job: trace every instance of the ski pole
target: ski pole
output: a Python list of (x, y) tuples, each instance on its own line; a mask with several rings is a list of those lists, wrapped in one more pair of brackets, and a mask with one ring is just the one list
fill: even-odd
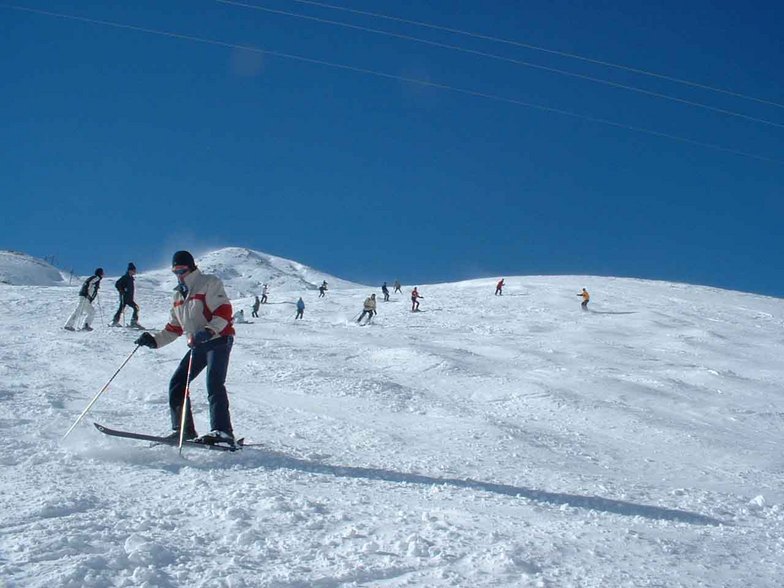
[(188, 371), (187, 369), (186, 384), (184, 394), (184, 398), (181, 416), (180, 431), (178, 446), (179, 455), (181, 456), (184, 439), (185, 424), (186, 420), (186, 415), (189, 408), (189, 387), (192, 364), (193, 356), (193, 349), (192, 347), (189, 354)]
[(96, 296), (98, 303), (99, 309), (101, 317), (101, 323), (105, 325), (105, 321), (104, 314), (102, 310), (101, 299), (100, 301), (100, 296)]
[(78, 424), (107, 388), (113, 380), (141, 346), (137, 345), (134, 349), (112, 376), (109, 380), (91, 401), (77, 419), (71, 426), (61, 440), (65, 440), (67, 437)]

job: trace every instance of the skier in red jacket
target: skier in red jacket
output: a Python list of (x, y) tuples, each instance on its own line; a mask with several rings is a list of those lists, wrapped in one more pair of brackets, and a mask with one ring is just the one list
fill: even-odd
[(417, 287), (414, 287), (411, 293), (412, 308), (412, 312), (419, 311), (419, 304), (418, 299), (425, 298), (419, 294)]

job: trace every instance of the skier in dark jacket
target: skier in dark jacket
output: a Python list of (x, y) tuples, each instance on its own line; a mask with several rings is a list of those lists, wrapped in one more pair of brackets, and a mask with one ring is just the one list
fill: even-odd
[(85, 281), (82, 286), (79, 293), (79, 303), (65, 324), (64, 329), (74, 331), (74, 326), (80, 318), (82, 314), (86, 315), (84, 324), (81, 330), (88, 331), (92, 331), (90, 324), (93, 320), (95, 313), (93, 302), (97, 296), (101, 280), (105, 271), (101, 268), (97, 268), (92, 276)]
[(295, 314), (295, 319), (303, 319), (305, 306), (303, 299), (300, 296), (296, 304), (297, 312), (296, 316)]
[(259, 317), (258, 312), (260, 305), (260, 301), (258, 296), (255, 296), (255, 300), (252, 307), (252, 317), (258, 318)]
[(384, 296), (384, 301), (389, 301), (389, 292), (386, 281), (384, 282), (381, 288), (382, 292)]
[(127, 305), (133, 309), (133, 314), (131, 319), (130, 326), (140, 328), (138, 323), (139, 307), (134, 300), (134, 294), (135, 290), (134, 277), (136, 273), (136, 267), (131, 261), (128, 265), (127, 272), (115, 283), (115, 287), (118, 291), (119, 295), (119, 307), (113, 318), (111, 325), (112, 327), (120, 326), (119, 322), (125, 308)]
[(325, 297), (325, 293), (328, 289), (326, 280), (325, 282), (324, 280), (319, 288), (319, 297)]

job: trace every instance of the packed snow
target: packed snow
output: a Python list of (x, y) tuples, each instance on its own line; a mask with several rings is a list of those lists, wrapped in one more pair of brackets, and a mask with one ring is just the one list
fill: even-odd
[[(197, 259), (204, 270), (221, 272), (234, 303), (252, 323), (238, 325), (228, 381), (235, 432), (254, 445), (234, 454), (177, 448), (103, 436), (91, 423), (155, 434), (168, 433), (167, 383), (186, 347), (182, 340), (160, 350), (133, 349), (138, 331), (105, 327), (116, 306), (111, 278), (104, 280), (99, 300), (103, 321), (94, 332), (66, 332), (61, 327), (77, 302), (78, 285), (0, 285), (0, 425), (6, 441), (0, 447), (0, 585), (6, 587), (265, 587), (412, 586), (509, 587), (708, 586), (778, 587), (784, 584), (784, 475), (780, 444), (784, 412), (784, 302), (778, 299), (685, 284), (584, 276), (507, 276), (503, 296), (493, 296), (497, 278), (420, 286), (422, 312), (410, 312), (409, 286), (383, 303), (379, 288), (340, 282), (294, 262), (268, 263), (270, 255), (228, 248)], [(175, 279), (161, 270), (138, 275), (136, 298), (146, 327), (164, 326)], [(208, 432), (203, 375), (191, 387), (198, 432)], [(127, 358), (131, 357), (83, 421), (64, 442), (63, 434)], [(371, 291), (379, 295), (378, 314), (367, 327), (354, 322)], [(270, 299), (254, 320), (249, 309), (259, 283), (271, 282)], [(294, 322), (294, 302), (301, 295), (307, 305), (303, 320)], [(593, 294), (588, 313), (580, 310), (580, 288)], [(332, 285), (324, 299), (312, 288), (324, 278)]]

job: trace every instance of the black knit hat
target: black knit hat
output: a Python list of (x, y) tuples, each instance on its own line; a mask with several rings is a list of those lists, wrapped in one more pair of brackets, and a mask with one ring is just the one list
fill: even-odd
[(187, 266), (191, 270), (196, 269), (196, 265), (193, 257), (191, 253), (187, 251), (183, 250), (175, 252), (172, 259), (172, 267), (177, 266)]
[(136, 267), (133, 262), (129, 262), (127, 269), (127, 271), (136, 271)]
[(104, 275), (104, 271), (103, 268), (99, 268), (96, 268), (94, 274), (101, 277)]

